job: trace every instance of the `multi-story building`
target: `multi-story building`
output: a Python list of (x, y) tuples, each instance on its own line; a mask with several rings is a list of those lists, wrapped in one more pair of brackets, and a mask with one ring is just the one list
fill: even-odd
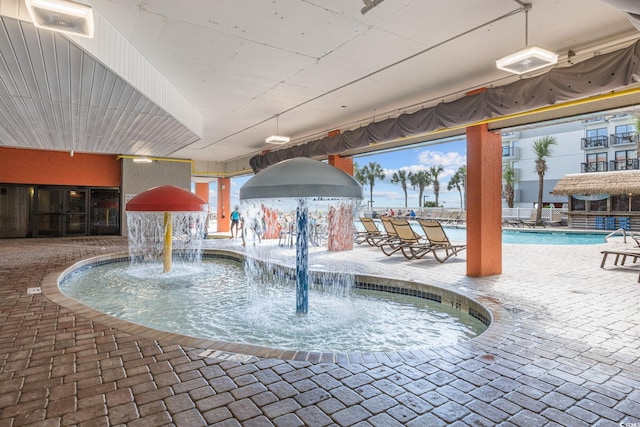
[[(511, 163), (516, 173), (516, 182), (514, 188), (514, 207), (531, 208), (537, 203), (538, 197), (539, 178), (535, 168), (536, 155), (533, 147), (534, 141), (545, 136), (554, 136), (558, 143), (551, 147), (551, 154), (546, 160), (548, 171), (544, 174), (543, 195), (543, 205), (552, 205), (556, 207), (567, 207), (568, 200), (567, 196), (555, 196), (550, 193), (562, 176), (568, 174), (629, 170), (640, 170), (637, 147), (639, 138), (635, 125), (638, 118), (631, 112), (615, 112), (617, 113), (595, 115), (589, 117), (511, 130), (502, 134), (503, 143), (503, 168)], [(506, 208), (506, 200), (502, 200)]]

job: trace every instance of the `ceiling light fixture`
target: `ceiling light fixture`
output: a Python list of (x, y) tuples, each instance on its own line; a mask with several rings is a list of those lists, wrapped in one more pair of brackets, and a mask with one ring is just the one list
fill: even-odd
[(147, 157), (135, 157), (137, 158), (133, 158), (133, 162), (136, 163), (152, 163), (152, 159), (151, 159)]
[(540, 69), (557, 63), (558, 59), (558, 55), (545, 49), (535, 46), (528, 46), (528, 13), (532, 5), (528, 3), (524, 5), (525, 9), (525, 48), (512, 54), (496, 60), (496, 64), (497, 68), (516, 74), (522, 74)]
[(276, 115), (276, 135), (274, 135), (270, 136), (265, 139), (265, 142), (269, 144), (280, 145), (288, 143), (290, 141), (290, 137), (278, 135), (279, 131), (279, 115)]
[(26, 7), (35, 26), (41, 28), (68, 34), (92, 38), (94, 33), (93, 12), (91, 6), (70, 1), (64, 0), (25, 0)]

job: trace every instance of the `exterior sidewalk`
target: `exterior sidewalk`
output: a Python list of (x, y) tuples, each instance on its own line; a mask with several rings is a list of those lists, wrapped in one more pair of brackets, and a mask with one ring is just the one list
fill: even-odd
[[(89, 256), (126, 251), (126, 237), (86, 237), (78, 238), (0, 240), (0, 427), (77, 425), (82, 426), (203, 426), (443, 426), (448, 425), (503, 426), (614, 426), (640, 422), (640, 294), (637, 265), (600, 267), (602, 249), (626, 247), (620, 242), (598, 245), (572, 246), (503, 245), (503, 275), (475, 279), (465, 276), (465, 253), (440, 265), (431, 257), (408, 261), (402, 255), (387, 257), (377, 248), (357, 245), (353, 251), (336, 253), (316, 252), (311, 255), (318, 262), (356, 272), (430, 283), (495, 305), (508, 326), (489, 340), (473, 340), (460, 346), (435, 348), (424, 359), (378, 355), (377, 359), (336, 363), (263, 359), (249, 364), (200, 356), (205, 349), (115, 329), (107, 322), (93, 321), (56, 304), (41, 294), (28, 294), (26, 289), (36, 287), (52, 271)], [(269, 251), (269, 242), (242, 248), (240, 240), (212, 238), (205, 246), (249, 253)], [(289, 263), (295, 249), (280, 248), (280, 257)]]

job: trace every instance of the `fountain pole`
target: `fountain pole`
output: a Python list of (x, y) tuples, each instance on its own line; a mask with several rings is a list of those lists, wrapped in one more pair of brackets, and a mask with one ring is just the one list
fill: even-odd
[(306, 199), (302, 197), (299, 201), (296, 218), (297, 222), (296, 257), (296, 314), (308, 314), (308, 221), (308, 208), (306, 203)]
[(170, 212), (164, 212), (164, 236), (163, 259), (163, 272), (170, 272), (172, 267), (172, 216)]

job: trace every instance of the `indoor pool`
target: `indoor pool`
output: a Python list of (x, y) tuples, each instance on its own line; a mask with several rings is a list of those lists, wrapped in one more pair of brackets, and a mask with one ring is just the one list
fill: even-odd
[(297, 315), (295, 309), (295, 284), (283, 279), (268, 283), (248, 279), (241, 262), (223, 259), (208, 259), (196, 266), (175, 264), (171, 272), (165, 274), (156, 263), (133, 265), (127, 262), (110, 262), (81, 269), (65, 277), (58, 286), (63, 294), (107, 314), (147, 327), (193, 337), (276, 348), (312, 351), (353, 352), (385, 352), (456, 344), (475, 337), (486, 329), (486, 325), (468, 313), (432, 299), (379, 291), (320, 285), (310, 286), (308, 315)]

